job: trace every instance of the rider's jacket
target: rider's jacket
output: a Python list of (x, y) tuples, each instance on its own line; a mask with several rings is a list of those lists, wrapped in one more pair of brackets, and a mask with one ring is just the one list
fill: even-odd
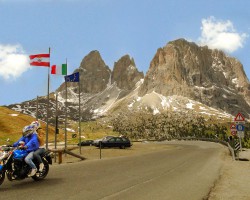
[(39, 143), (38, 139), (37, 134), (33, 134), (35, 133), (32, 134), (27, 137), (24, 137), (24, 136), (19, 139), (18, 141), (13, 144), (13, 147), (17, 147), (18, 146), (20, 141), (21, 141), (25, 142), (25, 146), (27, 146), (27, 152), (36, 151), (39, 147)]

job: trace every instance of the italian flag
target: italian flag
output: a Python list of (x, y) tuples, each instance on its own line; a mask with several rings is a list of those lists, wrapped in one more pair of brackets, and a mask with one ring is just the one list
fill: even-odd
[(60, 65), (52, 65), (51, 68), (51, 74), (62, 75), (67, 75), (67, 64), (62, 64)]

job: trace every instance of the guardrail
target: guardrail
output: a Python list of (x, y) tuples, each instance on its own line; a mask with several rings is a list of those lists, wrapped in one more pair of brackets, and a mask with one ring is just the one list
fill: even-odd
[[(172, 138), (171, 140), (175, 139), (178, 140), (192, 140), (207, 141), (212, 142), (219, 143), (227, 147), (228, 147), (230, 153), (232, 157), (232, 160), (235, 160), (235, 152), (233, 148), (232, 148), (228, 142), (217, 139), (208, 138), (204, 138), (188, 137), (180, 137), (178, 138)], [(158, 140), (136, 140), (138, 141), (133, 141), (136, 142), (151, 141), (160, 141)]]
[(235, 160), (235, 154), (234, 150), (228, 142), (217, 139), (207, 138), (194, 138), (190, 137), (188, 138), (183, 138), (181, 139), (188, 140), (194, 140), (207, 141), (212, 142), (219, 143), (228, 147), (230, 153), (232, 157), (232, 160)]

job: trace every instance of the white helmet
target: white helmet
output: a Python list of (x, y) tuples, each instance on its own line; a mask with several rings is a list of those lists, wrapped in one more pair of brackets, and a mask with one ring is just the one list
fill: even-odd
[(29, 125), (34, 126), (34, 131), (35, 131), (40, 128), (40, 124), (39, 121), (34, 121)]

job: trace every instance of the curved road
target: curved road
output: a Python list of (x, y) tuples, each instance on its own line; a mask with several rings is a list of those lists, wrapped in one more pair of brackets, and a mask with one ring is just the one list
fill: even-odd
[(23, 181), (16, 181), (10, 182), (6, 179), (4, 183), (0, 186), (0, 193), (1, 199), (8, 200), (19, 199), (32, 200), (30, 199), (39, 200), (63, 200), (77, 200), (81, 199), (90, 200), (129, 200), (133, 199), (138, 200), (164, 200), (162, 199), (179, 200), (187, 199), (198, 200), (205, 199), (214, 183), (219, 176), (219, 172), (222, 164), (222, 156), (225, 152), (226, 148), (219, 144), (204, 142), (166, 142), (167, 145), (175, 145), (176, 148), (169, 150), (163, 150), (142, 155), (123, 157), (108, 159), (83, 161), (76, 163), (51, 166), (50, 171), (45, 180), (39, 182), (35, 182), (31, 179), (27, 179)]

